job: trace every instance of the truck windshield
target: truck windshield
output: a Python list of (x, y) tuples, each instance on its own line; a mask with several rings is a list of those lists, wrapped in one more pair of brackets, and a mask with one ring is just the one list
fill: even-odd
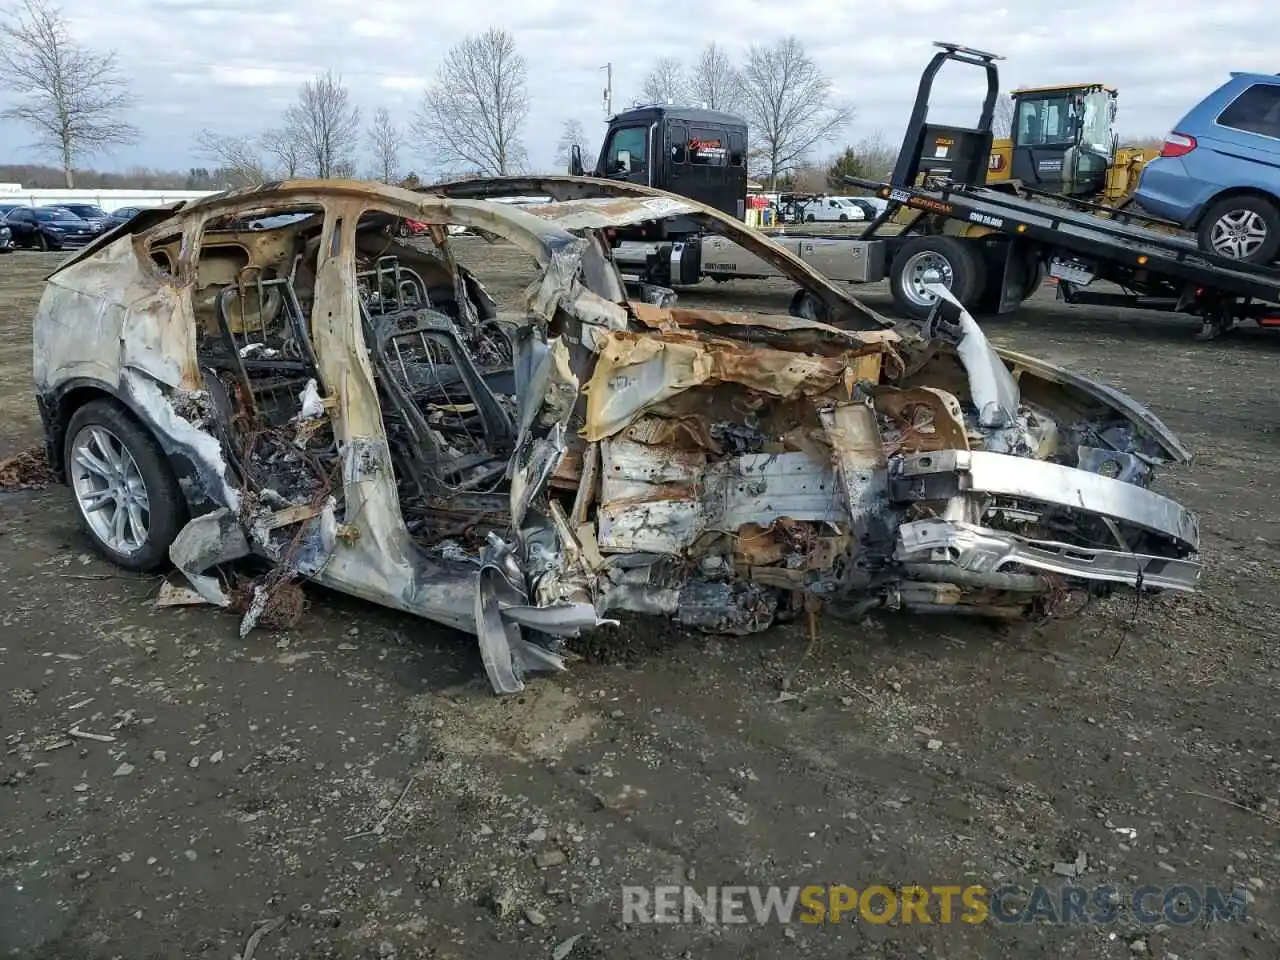
[(605, 157), (605, 173), (610, 174), (619, 172), (625, 169), (622, 158), (624, 154), (629, 155), (629, 168), (631, 172), (640, 172), (646, 168), (646, 157), (647, 127), (628, 127), (616, 130), (613, 135)]
[(1081, 127), (1081, 142), (1090, 146), (1097, 153), (1110, 153), (1113, 141), (1112, 129), (1114, 102), (1113, 96), (1108, 91), (1099, 89), (1085, 93), (1083, 100), (1083, 117)]
[(1073, 114), (1070, 95), (1064, 93), (1038, 97), (1027, 97), (1019, 101), (1015, 129), (1017, 146), (1029, 146), (1067, 144), (1075, 142), (1076, 118)]

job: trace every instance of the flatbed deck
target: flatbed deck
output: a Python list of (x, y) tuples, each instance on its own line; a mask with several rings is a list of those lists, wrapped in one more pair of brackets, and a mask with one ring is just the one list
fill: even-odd
[[(873, 220), (828, 227), (807, 223), (792, 231), (786, 224), (761, 231), (829, 280), (853, 283), (888, 281), (896, 308), (909, 320), (928, 321), (939, 307), (938, 285), (945, 286), (962, 306), (977, 316), (1013, 313), (1049, 277), (1057, 281), (1057, 296), (1065, 302), (1184, 313), (1201, 318), (1200, 340), (1216, 339), (1245, 319), (1280, 328), (1280, 264), (1254, 265), (1206, 252), (1176, 224), (1073, 197), (1038, 193), (1013, 180), (996, 187), (986, 184), (993, 141), (992, 122), (1001, 88), (994, 55), (941, 41), (923, 74), (907, 129), (888, 183), (843, 176), (844, 183), (871, 191), (888, 204)], [(721, 236), (695, 230), (659, 241), (615, 246), (615, 258), (645, 282), (661, 286), (779, 276), (777, 265)], [(978, 67), (987, 75), (986, 91), (976, 128), (929, 123), (929, 98), (937, 71), (948, 62)], [(791, 308), (798, 316), (811, 316), (821, 307), (797, 297)]]
[(914, 187), (864, 183), (876, 187), (881, 196), (912, 209), (980, 225), (999, 233), (1029, 239), (1076, 255), (1099, 266), (1098, 277), (1124, 281), (1114, 273), (1144, 273), (1198, 284), (1237, 296), (1280, 303), (1280, 266), (1247, 264), (1205, 253), (1190, 239), (1085, 212), (1025, 199), (992, 188), (954, 184)]

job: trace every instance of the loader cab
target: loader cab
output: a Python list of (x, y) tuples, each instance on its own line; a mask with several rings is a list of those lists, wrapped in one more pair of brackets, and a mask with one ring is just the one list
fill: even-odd
[(1093, 197), (1103, 192), (1117, 147), (1117, 138), (1113, 129), (1117, 108), (1117, 90), (1101, 84), (1080, 84), (1016, 90), (1010, 95), (1013, 102), (1012, 149), (1009, 176), (1034, 190), (1074, 197)]
[[(690, 107), (658, 105), (637, 107), (610, 117), (601, 153), (590, 171), (585, 170), (580, 150), (573, 148), (569, 174), (624, 180), (680, 194), (741, 220), (745, 219), (747, 187), (747, 124), (742, 118), (726, 113)], [(648, 228), (662, 233), (653, 240), (697, 231), (693, 223), (674, 220)]]

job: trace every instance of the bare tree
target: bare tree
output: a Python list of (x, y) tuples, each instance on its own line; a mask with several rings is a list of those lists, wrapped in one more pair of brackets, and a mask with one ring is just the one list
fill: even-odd
[(299, 89), (298, 100), (284, 111), (284, 123), (288, 136), (296, 145), (303, 169), (323, 180), (336, 175), (335, 167), (349, 160), (359, 138), (360, 110), (351, 103), (350, 93), (339, 77), (330, 70), (303, 83)]
[(672, 57), (663, 57), (656, 60), (644, 79), (642, 89), (643, 99), (648, 103), (680, 103), (688, 98), (688, 82), (683, 65), (679, 59)]
[(851, 109), (832, 102), (831, 82), (808, 55), (800, 40), (788, 35), (771, 46), (752, 45), (743, 72), (743, 109), (766, 159), (766, 168), (771, 187), (775, 186), (779, 175), (799, 163), (818, 145), (830, 141), (852, 117)]
[(791, 189), (798, 193), (805, 194), (820, 194), (826, 192), (828, 185), (828, 179), (827, 170), (819, 166), (805, 164), (793, 168), (790, 173)]
[[(226, 180), (214, 181), (210, 169), (194, 169), (186, 171), (170, 171), (136, 167), (122, 172), (101, 172), (83, 168), (76, 170), (76, 180), (79, 187), (88, 189), (93, 188), (161, 190), (178, 189), (212, 189), (215, 183), (225, 184)], [(34, 189), (54, 189), (66, 186), (64, 172), (60, 167), (31, 164), (0, 165), (0, 182), (17, 182)]]
[(274, 128), (264, 132), (259, 139), (262, 149), (276, 162), (276, 168), (280, 175), (286, 179), (296, 177), (302, 165), (301, 144), (291, 131), (285, 128)]
[(522, 167), (526, 156), (521, 134), (529, 109), (527, 90), (527, 67), (510, 33), (492, 27), (483, 34), (471, 36), (449, 50), (437, 73), (435, 81), (426, 91), (411, 128), (414, 137), (442, 167), (504, 176)]
[(845, 192), (850, 187), (845, 178), (849, 177), (882, 182), (890, 179), (899, 151), (888, 143), (881, 131), (877, 130), (854, 145), (847, 147), (832, 159), (826, 171), (827, 185), (833, 189)]
[(368, 137), (374, 160), (375, 176), (384, 183), (394, 183), (399, 179), (400, 157), (402, 137), (399, 129), (393, 122), (387, 108), (378, 108), (368, 131)]
[(897, 160), (899, 149), (890, 144), (881, 130), (877, 130), (863, 138), (853, 148), (860, 162), (863, 178), (881, 181), (889, 180)]
[(692, 70), (689, 84), (692, 98), (709, 109), (732, 112), (739, 109), (742, 98), (742, 76), (723, 48), (713, 42), (704, 48)]
[(74, 42), (60, 9), (46, 0), (25, 0), (0, 23), (0, 85), (17, 103), (0, 113), (0, 118), (21, 122), (37, 130), (36, 148), (61, 160), (66, 188), (74, 187), (73, 167), (77, 160), (119, 145), (137, 141), (138, 130), (120, 119), (121, 112), (136, 102), (125, 80), (118, 74), (115, 51), (101, 54)]
[(252, 137), (222, 135), (210, 130), (202, 130), (196, 137), (197, 152), (215, 162), (222, 172), (230, 181), (229, 185), (235, 187), (260, 185), (268, 180), (270, 175), (258, 147), (257, 139)]
[(590, 171), (595, 159), (595, 151), (588, 138), (580, 121), (572, 118), (564, 122), (560, 138), (557, 145), (556, 162), (560, 169), (567, 170), (569, 166), (573, 147), (578, 146), (582, 154), (584, 166)]
[(993, 114), (992, 129), (994, 138), (1006, 138), (1011, 136), (1014, 120), (1014, 106), (1011, 96), (1007, 93), (1001, 93), (997, 99)]

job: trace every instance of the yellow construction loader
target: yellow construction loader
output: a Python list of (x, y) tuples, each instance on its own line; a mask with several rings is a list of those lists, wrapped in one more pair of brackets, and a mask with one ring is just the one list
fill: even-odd
[(1013, 107), (1010, 137), (995, 139), (991, 150), (987, 179), (988, 186), (1016, 180), (1029, 189), (1120, 209), (1127, 205), (1145, 163), (1160, 151), (1120, 146), (1114, 128), (1119, 93), (1112, 87), (1097, 82), (1017, 89), (1010, 94)]

